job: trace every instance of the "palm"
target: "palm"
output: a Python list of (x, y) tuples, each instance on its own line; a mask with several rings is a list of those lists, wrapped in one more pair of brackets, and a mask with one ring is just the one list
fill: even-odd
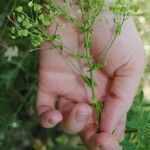
[[(62, 54), (57, 50), (47, 50), (50, 46), (49, 42), (48, 44), (44, 44), (43, 49), (41, 52), (40, 59), (40, 86), (44, 89), (53, 94), (57, 96), (61, 96), (67, 99), (70, 99), (76, 102), (84, 102), (91, 103), (91, 95), (88, 87), (85, 86), (81, 80), (81, 73), (85, 75), (89, 74), (88, 73), (88, 66), (85, 60), (78, 60), (72, 57), (64, 50), (63, 54)], [(72, 49), (76, 51), (79, 50), (79, 51), (83, 51), (81, 46), (84, 46), (80, 43), (81, 38), (79, 39), (80, 35), (81, 36), (79, 32), (77, 32), (77, 28), (74, 27), (69, 24), (70, 25), (66, 25), (66, 28), (62, 30), (62, 29), (57, 31), (63, 38), (63, 44)], [(102, 99), (106, 94), (106, 90), (108, 82), (108, 76), (103, 73), (103, 71), (99, 71), (99, 70), (94, 72), (94, 74), (97, 85), (96, 92), (99, 99)], [(76, 67), (76, 68), (71, 64), (73, 63)], [(68, 62), (71, 61), (72, 63)]]

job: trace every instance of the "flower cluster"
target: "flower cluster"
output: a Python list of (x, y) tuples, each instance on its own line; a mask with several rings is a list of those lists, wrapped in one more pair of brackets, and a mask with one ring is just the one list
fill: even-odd
[(112, 12), (117, 14), (120, 15), (121, 15), (127, 18), (132, 16), (136, 14), (137, 13), (139, 8), (138, 4), (133, 2), (134, 1), (128, 0), (117, 0), (109, 7)]
[[(21, 7), (23, 6), (17, 6), (19, 7), (15, 8), (13, 15), (13, 19), (9, 18), (11, 22), (12, 22), (16, 25), (15, 26), (10, 28), (11, 36), (14, 40), (17, 37), (30, 37), (32, 45), (35, 47), (38, 47), (42, 43), (47, 40), (53, 40), (61, 37), (57, 36), (51, 35), (46, 34), (44, 26), (45, 27), (51, 25), (56, 15), (56, 11), (52, 10), (49, 4), (43, 6), (35, 2), (32, 2), (32, 1), (28, 3), (27, 7), (29, 8), (30, 12), (26, 11), (25, 13), (25, 8)], [(43, 12), (44, 7), (45, 7), (47, 11)]]

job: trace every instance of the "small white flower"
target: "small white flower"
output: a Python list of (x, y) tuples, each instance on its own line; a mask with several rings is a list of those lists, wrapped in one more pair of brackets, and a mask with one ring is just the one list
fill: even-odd
[(16, 46), (12, 47), (8, 47), (4, 54), (5, 58), (6, 56), (9, 62), (11, 61), (13, 57), (17, 57), (18, 55), (18, 47)]
[(13, 128), (17, 128), (19, 126), (17, 122), (13, 122), (12, 125)]

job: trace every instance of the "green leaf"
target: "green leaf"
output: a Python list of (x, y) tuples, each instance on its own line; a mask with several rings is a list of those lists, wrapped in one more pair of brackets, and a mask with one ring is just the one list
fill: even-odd
[(15, 10), (20, 13), (21, 12), (23, 12), (23, 7), (22, 6), (18, 6)]
[(149, 111), (143, 111), (142, 113), (141, 120), (140, 120), (143, 126), (150, 121), (149, 117), (150, 119)]
[(101, 119), (100, 118), (101, 113), (102, 111), (103, 105), (101, 101), (100, 103), (100, 100), (95, 97), (93, 97), (92, 100), (92, 104), (94, 109), (96, 113), (97, 120)]
[[(149, 128), (149, 130), (150, 130), (150, 122), (146, 122), (144, 125), (145, 128)], [(150, 132), (150, 131), (149, 131)]]
[(33, 6), (33, 10), (36, 12), (40, 13), (42, 10), (42, 6), (40, 4), (34, 3)]
[(95, 86), (97, 85), (96, 82), (91, 80), (92, 79), (87, 76), (82, 76), (82, 78), (81, 79), (86, 83), (88, 87), (92, 88), (92, 83), (94, 87)]
[(69, 9), (70, 8), (66, 5), (64, 6), (63, 6), (62, 10), (63, 8), (63, 11), (67, 12)]
[(86, 54), (78, 53), (74, 56), (78, 59), (88, 59), (86, 58), (91, 59), (92, 59), (92, 56), (87, 56)]
[(22, 21), (22, 26), (26, 28), (27, 29), (28, 29), (34, 26), (32, 22), (29, 22), (31, 21), (27, 18), (23, 20)]
[(19, 23), (22, 22), (22, 17), (18, 16), (17, 19), (17, 20)]
[(135, 129), (140, 129), (141, 127), (141, 126), (138, 122), (132, 121), (127, 121), (127, 127)]
[(144, 130), (139, 130), (137, 134), (137, 137), (136, 137), (139, 144), (139, 146), (141, 142), (142, 144), (142, 140), (144, 135)]
[(43, 25), (48, 26), (51, 24), (55, 16), (55, 13), (52, 11), (50, 9), (48, 14), (43, 13), (38, 16), (40, 17), (38, 17), (40, 21), (41, 21)]
[(144, 98), (144, 93), (142, 89), (136, 97), (135, 96), (135, 101), (140, 105), (141, 105)]
[(25, 29), (21, 29), (23, 30), (18, 30), (18, 36), (27, 37), (29, 33), (29, 31)]
[(115, 26), (115, 32), (118, 37), (121, 33), (121, 29), (122, 29), (119, 23), (116, 23)]
[(100, 69), (105, 67), (106, 66), (106, 62), (101, 62), (103, 63), (98, 63), (94, 64), (89, 68), (91, 69), (87, 71), (92, 71), (96, 69)]
[(32, 36), (31, 38), (31, 42), (34, 47), (37, 47), (41, 45), (44, 40), (44, 38), (40, 35), (36, 35), (38, 36)]
[(130, 141), (125, 140), (121, 142), (120, 145), (123, 146), (124, 150), (136, 150), (136, 145), (131, 143)]
[(78, 9), (76, 12), (77, 15), (81, 15), (82, 14), (81, 9)]
[(28, 5), (30, 8), (33, 7), (34, 3), (33, 5), (33, 1), (32, 1), (28, 3)]
[(10, 32), (14, 34), (16, 32), (16, 28), (15, 27), (11, 27), (10, 30)]

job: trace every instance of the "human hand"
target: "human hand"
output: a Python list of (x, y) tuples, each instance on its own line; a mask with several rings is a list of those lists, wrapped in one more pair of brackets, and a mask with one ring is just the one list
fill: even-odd
[[(146, 62), (146, 57), (140, 40), (134, 25), (130, 19), (123, 27), (123, 31), (122, 33), (109, 52), (106, 57), (107, 65), (104, 69), (95, 71), (95, 80), (97, 84), (96, 94), (104, 103), (104, 108), (100, 125), (100, 134), (96, 134), (96, 125), (93, 126), (94, 119), (87, 120), (92, 113), (91, 108), (86, 103), (91, 104), (91, 96), (89, 90), (80, 80), (80, 75), (76, 70), (72, 71), (69, 64), (66, 61), (64, 57), (55, 50), (49, 50), (51, 51), (43, 50), (48, 48), (49, 44), (44, 44), (40, 57), (40, 70), (37, 106), (38, 113), (41, 119), (41, 123), (46, 127), (51, 127), (61, 122), (60, 124), (66, 131), (75, 133), (82, 130), (87, 122), (88, 120), (88, 123), (82, 133), (82, 138), (85, 143), (91, 149), (99, 149), (100, 145), (106, 149), (110, 150), (110, 143), (112, 150), (119, 146), (116, 139), (121, 139), (120, 135), (123, 135), (125, 123), (124, 124), (120, 123), (122, 119), (121, 119), (127, 112), (132, 104), (133, 99), (140, 81)], [(93, 36), (93, 55), (98, 62), (98, 55), (107, 43), (113, 31), (113, 24), (111, 16), (104, 15), (104, 20), (101, 22), (97, 22), (93, 28), (94, 33)], [(63, 42), (73, 49), (82, 49), (82, 43), (83, 45), (82, 37), (79, 33), (78, 29), (69, 23), (67, 23), (65, 30), (58, 30), (63, 37)], [(82, 72), (87, 71), (87, 64), (83, 61), (77, 61), (70, 57), (71, 61), (76, 64), (79, 69), (83, 68)], [(74, 120), (76, 112), (84, 112), (86, 117), (81, 117), (78, 123)], [(60, 104), (59, 104), (61, 112), (54, 108), (56, 96), (60, 96)], [(116, 140), (111, 134), (115, 129)], [(68, 111), (71, 114), (68, 116)], [(122, 124), (121, 128), (119, 124)], [(85, 116), (83, 115), (77, 115), (80, 116)], [(80, 102), (80, 104), (76, 103)]]
[[(93, 150), (97, 150), (101, 149), (108, 150), (117, 150), (121, 148), (118, 143), (123, 140), (124, 136), (126, 119), (126, 114), (131, 106), (138, 87), (140, 81), (146, 64), (146, 56), (140, 39), (132, 19), (123, 24), (122, 33), (120, 37), (116, 41), (106, 57), (107, 66), (101, 70), (108, 78), (108, 88), (106, 88), (106, 92), (102, 99), (104, 102), (104, 107), (100, 124), (101, 126), (97, 127), (94, 117), (89, 119), (89, 121), (84, 129), (81, 133), (82, 141), (87, 145), (88, 149)], [(111, 31), (114, 27), (107, 24), (111, 19), (108, 15), (104, 16), (106, 22), (100, 22), (96, 23), (93, 29), (94, 32), (93, 37), (93, 57), (94, 55), (97, 62), (99, 60), (98, 56), (99, 52), (105, 44), (108, 39), (111, 35)], [(100, 132), (101, 133), (97, 133), (97, 128), (99, 128)], [(102, 85), (103, 87), (107, 87), (103, 84)]]
[[(39, 81), (36, 106), (37, 110), (40, 120), (41, 124), (45, 127), (52, 127), (59, 123), (60, 123), (61, 127), (68, 132), (73, 132), (73, 133), (81, 131), (86, 123), (86, 122), (92, 113), (92, 109), (87, 104), (91, 104), (91, 94), (89, 89), (82, 83), (81, 78), (81, 73), (86, 72), (87, 75), (87, 69), (88, 69), (86, 61), (78, 61), (70, 55), (70, 57), (65, 51), (62, 55), (57, 49), (50, 50), (51, 44), (49, 43), (44, 43), (41, 49), (40, 54), (39, 77)], [(62, 23), (65, 21), (65, 29), (57, 28), (57, 24), (53, 24), (47, 31), (48, 32), (54, 33), (56, 28), (58, 29), (57, 31), (63, 38), (62, 43), (74, 51), (78, 50), (82, 52), (83, 43), (81, 43), (80, 38), (82, 38), (78, 28), (69, 22), (61, 18), (57, 18), (57, 22)], [(66, 100), (75, 102), (71, 105), (73, 106), (70, 110), (72, 110), (69, 116), (65, 116), (67, 115), (69, 110), (68, 110), (66, 114), (66, 108), (68, 109), (68, 105), (59, 111), (55, 109), (55, 103), (58, 96), (60, 102)], [(95, 74), (97, 82), (104, 81), (105, 83), (107, 82), (104, 76), (96, 70)], [(105, 87), (102, 88), (98, 87), (101, 91), (97, 90), (98, 97), (104, 93)], [(74, 117), (78, 119), (79, 123), (73, 121)], [(71, 14), (75, 16), (75, 12), (73, 8)], [(72, 67), (72, 62), (76, 67), (76, 68)], [(78, 117), (75, 117), (75, 114), (78, 114)], [(76, 104), (80, 102), (80, 105)], [(68, 62), (69, 59), (69, 64)], [(71, 65), (70, 63), (71, 60)]]

